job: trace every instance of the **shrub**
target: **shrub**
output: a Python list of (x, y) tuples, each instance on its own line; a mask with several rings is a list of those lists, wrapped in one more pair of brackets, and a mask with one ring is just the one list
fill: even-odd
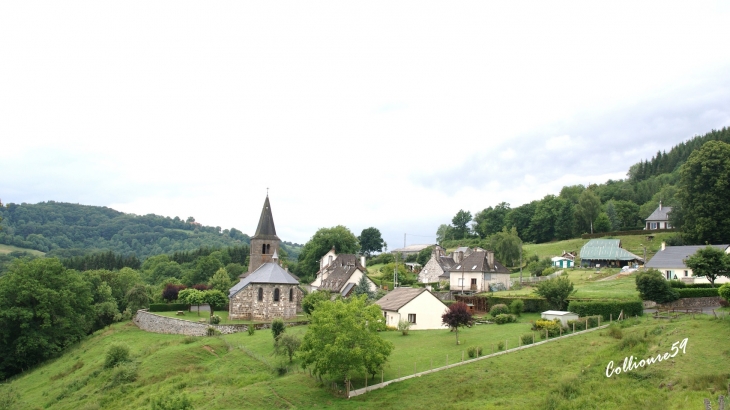
[(660, 272), (654, 269), (643, 272), (639, 272), (636, 276), (635, 280), (637, 289), (639, 291), (640, 295), (643, 300), (651, 300), (657, 303), (664, 303), (673, 301), (678, 299), (679, 295), (676, 289), (673, 289)]
[(669, 283), (671, 287), (677, 289), (686, 288), (687, 286), (685, 283), (679, 280), (671, 280), (667, 283)]
[(682, 289), (674, 289), (679, 294), (679, 298), (685, 298), (708, 297), (715, 297), (719, 295), (718, 290), (720, 288), (686, 288)]
[(568, 329), (571, 331), (575, 330), (576, 332), (578, 331), (585, 330), (586, 328), (586, 324), (585, 320), (570, 320), (566, 323), (568, 324)]
[(402, 335), (408, 335), (409, 330), (411, 325), (411, 323), (406, 320), (400, 320), (398, 324), (398, 330), (402, 332)]
[(618, 324), (614, 323), (608, 327), (608, 336), (612, 337), (616, 339), (621, 339), (623, 338), (623, 334), (621, 328)]
[(511, 305), (512, 302), (516, 300), (521, 300), (524, 305), (523, 312), (539, 313), (551, 309), (549, 304), (546, 299), (538, 297), (530, 296), (511, 297), (501, 296), (490, 296), (488, 299), (488, 305), (491, 306), (498, 304), (502, 304)]
[(399, 329), (395, 326), (387, 325), (386, 327), (386, 331), (396, 331)]
[(215, 328), (211, 326), (209, 326), (206, 331), (207, 336), (218, 336), (222, 333)]
[(504, 350), (505, 346), (505, 343), (503, 341), (499, 341), (501, 342), (498, 342), (497, 347), (498, 351), (500, 351)]
[(549, 336), (554, 337), (560, 336), (562, 327), (561, 323), (559, 319), (551, 320), (541, 319), (537, 319), (532, 329), (539, 332), (542, 338), (544, 338), (546, 329)]
[(511, 313), (519, 317), (523, 311), (524, 307), (524, 303), (522, 300), (518, 299), (512, 302), (509, 306), (510, 310)]
[(219, 324), (221, 321), (221, 317), (217, 315), (212, 315), (210, 319), (211, 324)]
[(107, 351), (105, 360), (104, 364), (104, 368), (111, 368), (121, 363), (129, 361), (129, 348), (126, 346), (118, 344), (113, 344)]
[(253, 336), (256, 330), (254, 325), (252, 324), (251, 324), (247, 326), (247, 332), (249, 336)]
[(718, 289), (718, 294), (729, 303), (730, 303), (730, 283), (727, 283), (723, 285)]
[(482, 356), (483, 352), (483, 350), (481, 346), (478, 346), (476, 347), (477, 351), (477, 356)]
[(278, 318), (274, 319), (271, 325), (271, 331), (273, 336), (275, 340), (278, 339), (279, 336), (284, 333), (286, 326), (284, 322), (281, 318)]
[(509, 314), (510, 310), (507, 305), (503, 304), (497, 304), (493, 306), (492, 306), (490, 310), (490, 315), (496, 318), (498, 315), (503, 314)]
[(178, 394), (178, 392), (173, 392), (169, 391), (155, 398), (151, 402), (151, 410), (194, 410), (192, 403), (186, 394)]
[(477, 357), (477, 347), (471, 347), (467, 349), (467, 353), (469, 358), (473, 358)]
[(497, 324), (503, 324), (516, 322), (516, 320), (517, 320), (515, 316), (511, 314), (498, 314), (495, 318), (496, 325)]
[(640, 316), (643, 315), (643, 303), (639, 300), (630, 301), (615, 300), (611, 301), (570, 301), (568, 307), (568, 311), (576, 313), (581, 317), (595, 315), (601, 315), (604, 321), (612, 318), (616, 320), (623, 310), (625, 317), (632, 317), (636, 315)]
[(115, 368), (111, 378), (111, 383), (116, 385), (126, 383), (130, 383), (136, 380), (138, 375), (138, 367), (136, 363), (133, 362), (119, 363)]
[(520, 338), (522, 345), (527, 345), (532, 344), (534, 339), (534, 335), (532, 333), (528, 333), (520, 336)]

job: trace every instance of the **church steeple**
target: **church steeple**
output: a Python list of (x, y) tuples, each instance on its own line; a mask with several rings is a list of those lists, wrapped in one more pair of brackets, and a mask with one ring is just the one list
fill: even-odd
[(255, 235), (251, 238), (250, 247), (249, 267), (248, 272), (253, 272), (265, 263), (272, 262), (274, 256), (278, 258), (278, 251), (280, 240), (276, 233), (269, 197), (267, 193)]
[(268, 195), (267, 195), (262, 209), (260, 218), (256, 232), (253, 238), (260, 239), (271, 239), (280, 240), (276, 234), (274, 222)]

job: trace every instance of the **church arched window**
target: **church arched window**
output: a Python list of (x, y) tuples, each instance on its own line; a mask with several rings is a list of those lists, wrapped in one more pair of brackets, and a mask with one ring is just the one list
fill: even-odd
[(266, 254), (270, 254), (271, 253), (270, 250), (270, 244), (266, 244)]
[(266, 244), (262, 244), (262, 254), (266, 254)]
[(293, 302), (293, 288), (290, 288), (289, 295), (289, 301), (292, 302)]
[(274, 302), (279, 302), (280, 298), (280, 292), (278, 288), (277, 287), (274, 291)]
[(258, 291), (258, 301), (263, 301), (263, 288), (259, 288)]

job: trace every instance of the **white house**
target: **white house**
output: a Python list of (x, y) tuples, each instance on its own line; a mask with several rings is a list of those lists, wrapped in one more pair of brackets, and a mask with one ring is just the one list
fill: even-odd
[(574, 261), (566, 257), (558, 256), (551, 258), (552, 262), (552, 266), (558, 268), (570, 268), (574, 266)]
[(396, 327), (401, 320), (406, 320), (411, 323), (410, 329), (415, 330), (438, 329), (444, 329), (449, 327), (442, 323), (442, 315), (447, 311), (448, 307), (438, 298), (425, 288), (411, 288), (399, 287), (390, 292), (385, 296), (374, 303), (381, 307), (387, 325)]
[(546, 311), (541, 313), (541, 318), (549, 320), (559, 319), (563, 327), (568, 326), (568, 320), (578, 320), (579, 316), (576, 313), (564, 311)]
[(448, 274), (451, 291), (476, 292), (483, 292), (496, 289), (502, 290), (506, 290), (510, 288), (510, 276), (511, 272), (500, 263), (494, 259), (494, 251), (476, 248), (464, 257), (464, 252), (457, 250), (453, 255), (455, 265), (447, 270), (444, 275)]
[(669, 221), (669, 214), (673, 207), (662, 206), (661, 200), (658, 207), (650, 216), (646, 218), (646, 222), (645, 229), (647, 230), (668, 229), (672, 229), (671, 225)]
[[(679, 280), (689, 283), (710, 283), (705, 277), (694, 277), (692, 270), (685, 265), (684, 260), (696, 253), (698, 250), (706, 247), (705, 245), (685, 246), (667, 246), (663, 241), (661, 248), (645, 266), (647, 268), (652, 268), (660, 271), (667, 280)], [(725, 252), (730, 254), (730, 245), (724, 244), (720, 245), (712, 245), (712, 246)], [(728, 283), (730, 279), (724, 276), (719, 276), (714, 283)]]
[(367, 277), (364, 265), (364, 258), (353, 254), (343, 254), (337, 255), (333, 247), (320, 261), (320, 269), (316, 277), (315, 281), (310, 284), (312, 290), (326, 290), (339, 293), (343, 296), (348, 296), (364, 275), (369, 284), (371, 291), (377, 291), (377, 285)]

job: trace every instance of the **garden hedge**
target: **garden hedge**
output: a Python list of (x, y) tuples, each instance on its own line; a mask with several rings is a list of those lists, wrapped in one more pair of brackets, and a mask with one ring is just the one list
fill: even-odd
[(550, 310), (550, 304), (543, 298), (531, 297), (527, 296), (503, 297), (490, 296), (487, 301), (489, 307), (499, 304), (504, 304), (508, 306), (515, 300), (521, 300), (524, 304), (523, 312), (529, 312), (540, 313), (547, 310)]
[(171, 304), (164, 303), (159, 304), (150, 304), (149, 311), (152, 312), (180, 311), (186, 311), (189, 309), (189, 305), (180, 303), (169, 303)]
[(710, 297), (719, 296), (718, 288), (679, 288), (675, 289), (679, 294), (681, 298), (689, 298), (706, 297)]
[(643, 315), (643, 302), (639, 300), (628, 301), (620, 300), (609, 301), (570, 301), (567, 311), (577, 313), (580, 317), (596, 315), (601, 315), (605, 321), (611, 318), (617, 319), (623, 309), (625, 317), (639, 316)]
[(696, 289), (703, 288), (701, 289), (709, 288), (713, 288), (714, 286), (713, 285), (708, 283), (686, 284), (683, 282), (676, 280), (672, 280), (670, 281), (669, 282), (671, 287), (679, 289)]

